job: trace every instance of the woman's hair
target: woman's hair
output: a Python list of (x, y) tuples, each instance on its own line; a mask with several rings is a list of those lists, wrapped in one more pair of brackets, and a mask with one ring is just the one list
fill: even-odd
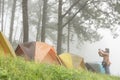
[(110, 48), (105, 48), (105, 50), (108, 54), (110, 52), (109, 49)]

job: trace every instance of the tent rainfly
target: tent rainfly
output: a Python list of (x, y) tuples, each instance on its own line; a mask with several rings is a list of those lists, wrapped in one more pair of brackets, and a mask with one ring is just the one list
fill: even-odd
[(14, 50), (12, 46), (5, 36), (1, 31), (0, 34), (0, 55), (5, 55), (5, 56), (9, 55), (13, 57), (16, 57)]
[(54, 64), (58, 64), (59, 66), (60, 63), (57, 55), (55, 49), (51, 46), (45, 43), (41, 42), (29, 42), (27, 43), (19, 44), (16, 49), (15, 51), (17, 56), (22, 56), (27, 60), (33, 60), (38, 63), (43, 63)]
[(81, 69), (85, 69), (86, 71), (86, 67), (84, 62), (84, 58), (80, 56), (74, 54), (68, 53), (63, 53), (59, 55), (60, 61), (61, 59), (62, 64), (68, 68), (74, 68)]

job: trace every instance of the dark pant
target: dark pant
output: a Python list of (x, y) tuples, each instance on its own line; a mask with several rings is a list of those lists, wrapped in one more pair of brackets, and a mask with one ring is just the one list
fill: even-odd
[(104, 66), (105, 72), (106, 74), (110, 74), (109, 66)]

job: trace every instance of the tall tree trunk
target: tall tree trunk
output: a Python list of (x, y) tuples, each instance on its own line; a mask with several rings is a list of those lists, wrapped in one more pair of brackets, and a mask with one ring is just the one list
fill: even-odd
[[(13, 41), (15, 41), (17, 34), (18, 36), (17, 31), (18, 29), (16, 27), (14, 36)], [(17, 21), (16, 19), (17, 25), (15, 26), (19, 26), (19, 17), (17, 17)], [(22, 30), (21, 29), (21, 31), (22, 31)]]
[(58, 11), (58, 31), (57, 38), (58, 36), (57, 41), (57, 50), (58, 54), (61, 54), (62, 40), (62, 35), (63, 27), (64, 27), (71, 22), (78, 13), (88, 4), (86, 3), (90, 0), (87, 0), (83, 6), (84, 7), (82, 7), (70, 18), (67, 22), (63, 24), (62, 21), (65, 16), (70, 12), (68, 11), (72, 11), (71, 10), (75, 5), (79, 3), (80, 0), (78, 0), (70, 6), (70, 7), (62, 16), (62, 0), (59, 0)]
[(4, 0), (2, 0), (2, 17), (1, 26), (1, 30), (3, 33), (3, 29), (4, 19)]
[(1, 11), (2, 9), (1, 4), (1, 0), (0, 1), (0, 24), (1, 22)]
[(9, 10), (9, 6), (7, 4), (6, 13), (3, 15), (5, 16), (4, 27), (4, 31), (2, 32), (5, 32), (7, 27), (7, 19), (9, 15), (8, 16)]
[[(71, 23), (69, 21), (68, 26), (68, 30), (67, 43), (67, 52), (70, 52), (70, 31)], [(70, 20), (71, 16), (71, 10), (69, 10), (68, 13), (69, 17), (68, 20)], [(69, 4), (71, 7), (71, 0), (69, 0), (70, 4)]]
[[(68, 27), (68, 31), (67, 44), (67, 52), (70, 52), (70, 28), (71, 24), (69, 22)], [(69, 16), (70, 18), (70, 14), (69, 12)]]
[(42, 0), (44, 1), (43, 8), (43, 12), (42, 23), (41, 36), (41, 41), (44, 42), (45, 42), (45, 32), (46, 24), (47, 12), (47, 1), (49, 0)]
[(59, 0), (58, 11), (58, 28), (57, 41), (57, 53), (60, 54), (61, 54), (62, 41), (62, 0)]
[(28, 18), (28, 6), (27, 8), (28, 4), (27, 6), (28, 0), (22, 0), (22, 9), (23, 13), (22, 11), (23, 15), (23, 42), (28, 42), (29, 38), (29, 31)]
[(39, 16), (37, 28), (36, 41), (39, 41), (40, 39), (40, 31), (41, 19), (41, 15), (42, 17), (41, 10), (42, 10), (41, 7), (42, 9), (41, 4), (39, 4), (39, 10), (40, 8), (39, 12)]
[(0, 22), (1, 20), (1, 0), (0, 1)]
[(9, 39), (12, 44), (12, 39), (13, 31), (14, 19), (15, 15), (16, 3), (17, 0), (14, 0), (13, 3), (12, 11), (11, 20), (10, 29), (9, 34), (9, 36), (10, 34)]
[(23, 33), (23, 28), (20, 33), (20, 36), (18, 40), (19, 40), (19, 43), (23, 42), (23, 35), (22, 37)]

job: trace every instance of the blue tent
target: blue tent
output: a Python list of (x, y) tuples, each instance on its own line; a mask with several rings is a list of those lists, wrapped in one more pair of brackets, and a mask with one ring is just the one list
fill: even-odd
[(101, 63), (102, 62), (94, 62), (92, 63), (86, 63), (86, 66), (88, 70), (94, 72), (105, 73), (105, 71)]

